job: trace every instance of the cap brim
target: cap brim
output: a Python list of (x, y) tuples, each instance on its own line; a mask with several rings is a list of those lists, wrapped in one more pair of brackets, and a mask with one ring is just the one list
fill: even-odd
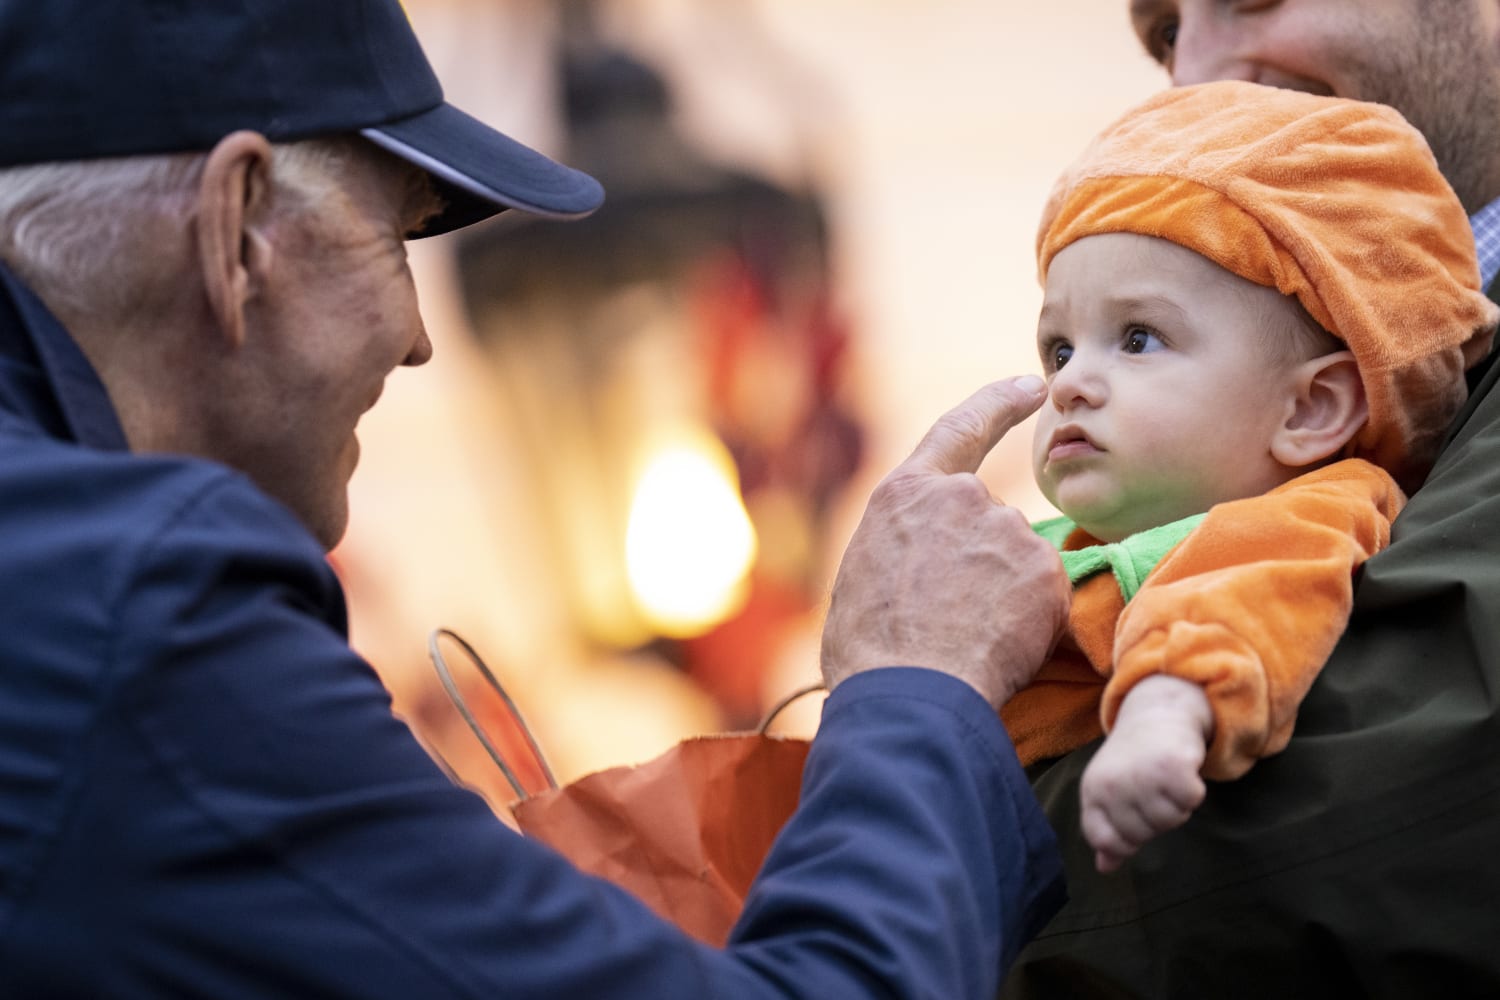
[(461, 228), (511, 208), (551, 218), (574, 219), (588, 215), (601, 205), (605, 195), (599, 182), (587, 174), (564, 165), (520, 143), (447, 103), (409, 118), (362, 129), (360, 134), (394, 155), (428, 172), (438, 183), (448, 203), (445, 209), (425, 225), (418, 236), (431, 236)]

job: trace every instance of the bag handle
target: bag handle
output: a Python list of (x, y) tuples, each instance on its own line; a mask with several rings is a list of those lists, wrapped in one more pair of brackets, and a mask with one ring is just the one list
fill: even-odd
[(433, 629), (428, 637), (429, 656), (450, 700), (520, 799), (525, 800), (531, 796), (485, 732), (460, 692), (441, 650), (439, 640), (446, 637), (459, 646), (478, 670), (491, 689), (500, 697), (512, 720), (520, 731), (538, 767), (551, 789), (558, 789), (558, 783), (528, 724), (503, 686), (472, 645), (451, 629), (440, 627)]
[(765, 716), (759, 725), (757, 730), (760, 735), (766, 735), (775, 718), (785, 709), (794, 702), (806, 695), (817, 691), (826, 690), (826, 684), (820, 681), (796, 689), (778, 701)]

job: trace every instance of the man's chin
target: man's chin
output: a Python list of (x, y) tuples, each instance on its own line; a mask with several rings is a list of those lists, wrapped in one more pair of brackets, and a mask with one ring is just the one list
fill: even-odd
[(346, 533), (350, 519), (348, 497), (344, 484), (340, 484), (338, 489), (320, 497), (306, 497), (304, 505), (294, 508), (294, 512), (305, 528), (320, 544), (325, 551), (331, 551), (341, 542)]
[(332, 552), (340, 543), (346, 533), (347, 522), (343, 522), (335, 528), (325, 530), (316, 528), (310, 529), (325, 552)]

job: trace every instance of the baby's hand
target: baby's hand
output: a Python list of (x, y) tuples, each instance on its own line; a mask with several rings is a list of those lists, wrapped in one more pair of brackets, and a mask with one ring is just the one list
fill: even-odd
[(1144, 679), (1129, 691), (1122, 703), (1114, 727), (1086, 769), (1081, 780), (1082, 832), (1095, 851), (1096, 867), (1101, 872), (1113, 871), (1150, 839), (1185, 822), (1207, 793), (1200, 773), (1212, 727), (1212, 713), (1204, 692), (1192, 683), (1162, 674)]

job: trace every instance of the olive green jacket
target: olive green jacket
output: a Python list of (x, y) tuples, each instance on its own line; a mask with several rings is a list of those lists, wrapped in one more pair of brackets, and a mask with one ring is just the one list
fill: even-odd
[(1485, 371), (1470, 373), (1474, 389), (1433, 472), (1393, 525), (1391, 546), (1368, 561), (1358, 582), (1349, 628), (1303, 703), (1290, 745), (1236, 782), (1211, 783), (1207, 799), (1185, 826), (1155, 839), (1114, 875), (1098, 875), (1078, 827), (1078, 779), (1097, 743), (1032, 768), (1033, 783), (1063, 847), (1070, 901), (1021, 955), (1001, 991), (1005, 998), (1143, 997), (1150, 998), (1500, 997), (1500, 394), (1493, 354)]

